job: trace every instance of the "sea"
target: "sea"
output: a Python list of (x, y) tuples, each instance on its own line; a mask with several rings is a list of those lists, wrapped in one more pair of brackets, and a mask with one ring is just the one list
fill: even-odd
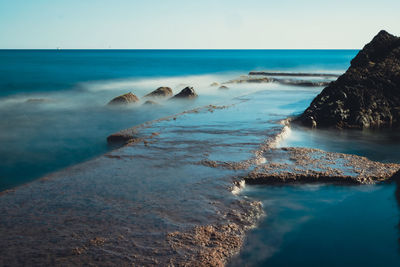
[[(246, 75), (251, 71), (322, 73), (343, 74), (359, 50), (0, 50), (0, 191), (16, 188), (51, 173), (91, 159), (117, 148), (107, 143), (107, 136), (118, 131), (153, 120), (211, 104), (223, 105), (234, 98), (269, 90), (278, 91), (284, 107), (292, 115), (300, 114), (321, 91), (322, 87), (297, 87), (285, 85), (246, 84), (233, 86), (225, 91), (209, 85), (215, 82), (221, 83)], [(367, 266), (400, 266), (400, 230), (399, 195), (396, 183), (375, 185), (355, 186), (326, 185), (322, 184), (277, 186), (265, 185), (248, 185), (239, 194), (262, 202), (265, 215), (254, 229), (249, 231), (241, 252), (230, 261), (229, 266), (340, 266), (344, 265)], [(357, 154), (377, 161), (400, 163), (400, 133), (391, 130), (373, 131), (338, 131), (324, 130), (313, 131), (296, 128), (278, 145), (319, 148), (327, 151)], [(196, 100), (179, 103), (164, 101), (158, 106), (142, 106), (143, 96), (161, 86), (169, 86), (176, 93), (187, 86), (193, 86), (199, 96)], [(106, 104), (113, 98), (130, 91), (142, 99), (140, 104), (123, 107), (111, 107)], [(276, 105), (276, 97), (265, 101), (265, 108)]]

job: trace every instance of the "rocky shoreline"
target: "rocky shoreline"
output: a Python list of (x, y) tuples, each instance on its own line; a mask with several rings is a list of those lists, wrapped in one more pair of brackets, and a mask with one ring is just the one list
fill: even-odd
[(398, 128), (400, 125), (400, 38), (392, 35), (385, 31), (381, 31), (363, 48), (351, 62), (349, 69), (335, 81), (330, 84), (315, 98), (307, 109), (295, 121), (307, 127), (314, 127), (325, 128), (329, 127), (342, 129), (347, 128), (363, 129), (370, 128)]
[[(0, 211), (3, 216), (0, 222), (0, 265), (22, 265), (29, 262), (34, 265), (80, 265), (91, 263), (100, 266), (115, 265), (126, 266), (131, 264), (152, 266), (163, 265), (187, 266), (195, 264), (211, 266), (224, 266), (231, 257), (239, 252), (247, 231), (256, 224), (263, 214), (260, 203), (236, 194), (243, 184), (243, 179), (247, 183), (348, 182), (362, 184), (390, 181), (400, 166), (396, 164), (384, 164), (370, 161), (365, 158), (311, 149), (276, 147), (288, 129), (284, 122), (262, 122), (269, 127), (249, 127), (260, 123), (249, 110), (259, 110), (272, 94), (259, 92), (253, 95), (235, 99), (226, 106), (208, 106), (143, 124), (114, 134), (126, 142), (124, 146), (98, 158), (61, 171), (34, 182), (0, 194)], [(237, 160), (226, 162), (216, 160), (220, 158), (231, 158), (237, 154)], [(197, 173), (194, 180), (191, 174)]]

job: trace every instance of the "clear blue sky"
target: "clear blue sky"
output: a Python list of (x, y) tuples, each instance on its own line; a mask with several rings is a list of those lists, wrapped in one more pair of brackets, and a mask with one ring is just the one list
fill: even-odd
[(200, 0), (196, 1), (184, 0), (65, 0), (0, 0), (0, 48), (175, 48), (283, 48), (360, 48), (374, 36), (380, 29), (384, 29), (396, 35), (400, 35), (400, 0), (357, 0), (249, 0), (245, 1), (227, 0)]

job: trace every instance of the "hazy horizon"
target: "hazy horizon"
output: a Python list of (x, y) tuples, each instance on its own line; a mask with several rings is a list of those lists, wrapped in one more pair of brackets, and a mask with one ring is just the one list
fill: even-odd
[(338, 0), (334, 2), (330, 1), (305, 0), (301, 1), (282, 0), (278, 2), (272, 1), (251, 0), (246, 2), (221, 0), (217, 1), (187, 2), (180, 0), (163, 1), (157, 0), (149, 2), (123, 0), (109, 1), (76, 0), (62, 1), (39, 0), (30, 2), (19, 0), (12, 1), (0, 0), (0, 49), (176, 49), (360, 49), (383, 29), (395, 35), (400, 35), (400, 20), (397, 13), (400, 8), (400, 1), (389, 0), (375, 1)]

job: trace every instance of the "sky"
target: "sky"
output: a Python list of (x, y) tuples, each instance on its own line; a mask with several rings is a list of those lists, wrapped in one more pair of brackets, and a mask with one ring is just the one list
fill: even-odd
[(202, 0), (196, 1), (182, 0), (34, 0), (0, 0), (0, 49), (53, 49), (57, 48), (68, 49), (232, 49), (359, 49), (383, 28), (394, 35), (400, 35), (400, 0), (328, 0), (248, 0), (244, 1), (228, 0)]

